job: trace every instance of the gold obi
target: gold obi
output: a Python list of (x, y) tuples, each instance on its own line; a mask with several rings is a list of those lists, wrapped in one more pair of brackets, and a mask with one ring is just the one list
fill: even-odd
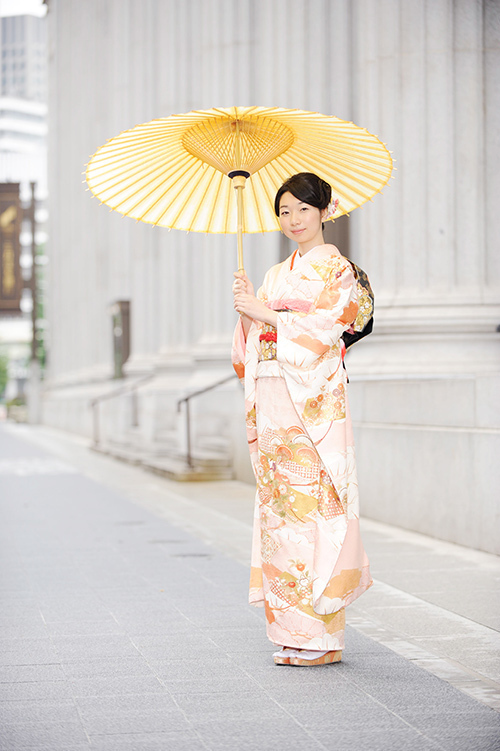
[(260, 335), (259, 334), (260, 349), (259, 361), (270, 360), (276, 360), (277, 356), (277, 332), (276, 328), (269, 324), (263, 323)]

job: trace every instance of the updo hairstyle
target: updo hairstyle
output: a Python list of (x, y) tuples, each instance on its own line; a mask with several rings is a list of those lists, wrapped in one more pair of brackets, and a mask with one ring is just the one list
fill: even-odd
[(303, 172), (294, 175), (287, 179), (279, 189), (276, 195), (274, 205), (275, 213), (279, 218), (279, 206), (281, 197), (284, 193), (289, 192), (298, 200), (322, 210), (327, 208), (331, 200), (331, 186), (325, 181), (313, 173)]

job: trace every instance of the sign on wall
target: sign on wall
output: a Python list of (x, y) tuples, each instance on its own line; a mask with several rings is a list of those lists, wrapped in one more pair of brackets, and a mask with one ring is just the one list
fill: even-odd
[(20, 238), (21, 210), (18, 183), (0, 183), (0, 311), (7, 311), (16, 312), (20, 311), (20, 303), (23, 285), (19, 260), (20, 256)]

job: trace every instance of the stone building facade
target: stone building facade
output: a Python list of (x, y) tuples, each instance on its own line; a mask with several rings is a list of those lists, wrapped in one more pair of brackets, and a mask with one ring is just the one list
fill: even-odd
[[(235, 320), (230, 289), (236, 261), (235, 237), (194, 235), (144, 226), (109, 212), (86, 192), (82, 174), (89, 157), (110, 136), (156, 117), (218, 106), (257, 104), (319, 111), (353, 121), (376, 133), (393, 150), (397, 169), (394, 180), (373, 202), (353, 213), (339, 247), (369, 273), (376, 296), (375, 332), (348, 355), (351, 407), (355, 423), (362, 506), (366, 516), (479, 549), (499, 553), (500, 359), (500, 256), (498, 246), (500, 215), (494, 202), (499, 190), (500, 4), (492, 0), (290, 0), (285, 7), (274, 0), (86, 0), (49, 0), (50, 362), (43, 403), (43, 421), (91, 437), (93, 428), (90, 400), (150, 376), (134, 393), (123, 393), (100, 403), (100, 444), (119, 447), (131, 457), (155, 454), (164, 461), (182, 452), (187, 437), (177, 400), (230, 375), (229, 346)], [(192, 400), (192, 433), (196, 452), (213, 458), (229, 456), (238, 477), (250, 480), (242, 425), (242, 395), (237, 382), (232, 381)], [(113, 380), (111, 311), (114, 302), (130, 300), (131, 348), (124, 381)], [(245, 238), (246, 268), (256, 284), (284, 251), (277, 233)]]

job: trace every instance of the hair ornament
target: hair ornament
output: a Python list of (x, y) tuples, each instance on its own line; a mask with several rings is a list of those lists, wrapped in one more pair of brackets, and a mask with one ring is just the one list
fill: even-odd
[(324, 218), (326, 220), (331, 219), (334, 215), (337, 210), (339, 203), (339, 199), (337, 198), (333, 198), (330, 202), (327, 207), (327, 212)]

